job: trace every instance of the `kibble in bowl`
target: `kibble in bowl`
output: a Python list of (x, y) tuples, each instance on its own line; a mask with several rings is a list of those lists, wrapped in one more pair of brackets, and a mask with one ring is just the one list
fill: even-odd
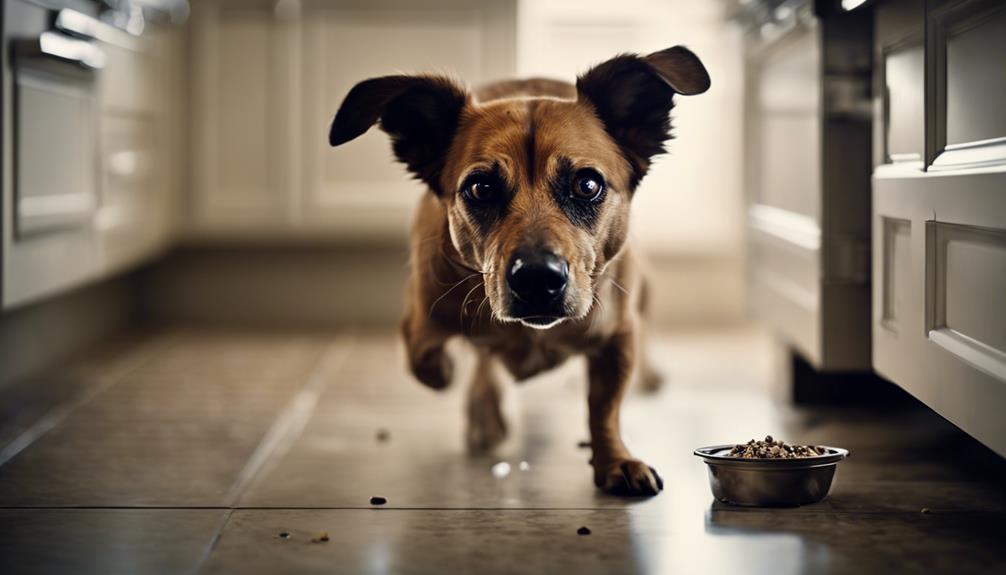
[(717, 500), (731, 505), (772, 507), (805, 505), (818, 502), (826, 497), (830, 489), (838, 463), (849, 455), (847, 450), (834, 447), (791, 444), (766, 436), (764, 440), (752, 440), (742, 444), (710, 446), (696, 449), (693, 454), (702, 458), (707, 465), (712, 493)]

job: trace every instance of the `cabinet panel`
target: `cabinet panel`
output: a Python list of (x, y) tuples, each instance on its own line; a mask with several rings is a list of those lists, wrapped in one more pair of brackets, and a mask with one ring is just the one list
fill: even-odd
[(809, 25), (806, 29), (794, 32), (794, 36), (769, 49), (764, 58), (758, 65), (755, 78), (756, 103), (753, 111), (756, 124), (757, 145), (752, 151), (759, 175), (756, 189), (757, 203), (771, 206), (815, 218), (819, 217), (821, 189), (820, 66), (819, 32), (816, 27)]
[(927, 299), (930, 303), (928, 332), (930, 339), (965, 361), (1006, 381), (1006, 306), (1003, 302), (1003, 296), (1006, 292), (1006, 231), (932, 222), (928, 224), (927, 266), (931, 268)]
[(937, 171), (1006, 164), (1006, 109), (1002, 104), (1001, 92), (1006, 88), (1006, 79), (1001, 72), (1006, 52), (1006, 5), (999, 0), (934, 0), (927, 9), (927, 158), (930, 170)]
[(882, 266), (882, 297), (881, 320), (884, 327), (896, 331), (900, 320), (908, 310), (905, 296), (911, 285), (911, 221), (902, 219), (885, 217), (882, 220), (883, 235)]
[(330, 122), (342, 99), (355, 83), (376, 76), (398, 73), (445, 73), (475, 84), (513, 72), (514, 0), (436, 0), (419, 6), (407, 0), (263, 2), (248, 0), (207, 0), (192, 4), (193, 123), (195, 134), (191, 155), (195, 183), (191, 233), (198, 236), (258, 239), (287, 236), (380, 237), (405, 236), (413, 207), (422, 189), (392, 157), (388, 138), (377, 128), (333, 152), (326, 142)]
[(946, 106), (947, 144), (952, 145), (1006, 137), (1006, 107), (1003, 103), (1003, 97), (1006, 92), (1006, 74), (1002, 71), (1006, 63), (1006, 10), (999, 10), (987, 18), (949, 35), (946, 45), (947, 58), (946, 62), (947, 82)]
[(97, 204), (96, 148), (94, 144), (95, 118), (94, 98), (91, 92), (92, 82), (74, 83), (65, 78), (22, 67), (16, 71), (15, 116), (15, 144), (16, 231), (18, 236), (87, 223)]
[(887, 141), (886, 146), (888, 161), (921, 161), (924, 149), (924, 86), (924, 48), (920, 45), (912, 45), (889, 52), (885, 59), (885, 68), (887, 103)]
[(301, 68), (299, 132), (301, 187), (294, 201), (298, 205), (297, 226), (305, 230), (321, 230), (330, 235), (403, 237), (407, 232), (411, 215), (424, 186), (409, 176), (404, 167), (394, 159), (388, 137), (376, 127), (355, 140), (333, 150), (326, 143), (330, 123), (343, 98), (356, 83), (369, 78), (396, 73), (439, 73), (453, 76), (472, 86), (513, 74), (515, 4), (511, 2), (439, 0), (425, 4), (421, 9), (408, 2), (384, 0), (368, 8), (354, 2), (309, 3), (303, 10), (298, 48)]

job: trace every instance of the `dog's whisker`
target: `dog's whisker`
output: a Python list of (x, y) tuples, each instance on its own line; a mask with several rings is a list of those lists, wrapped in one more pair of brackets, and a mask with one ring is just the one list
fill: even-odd
[(614, 279), (613, 277), (608, 277), (609, 281), (617, 288), (623, 292), (626, 295), (631, 297), (631, 293)]
[(456, 288), (463, 283), (478, 275), (477, 273), (472, 273), (458, 281), (436, 299), (431, 305), (429, 309), (428, 315), (432, 318), (433, 311), (436, 305), (442, 300), (450, 293)]
[(488, 295), (485, 295), (483, 299), (478, 306), (475, 314), (479, 321), (479, 327), (481, 327), (481, 317), (482, 319), (481, 313), (483, 306), (489, 301)]
[(466, 313), (467, 309), (467, 303), (469, 298), (475, 290), (485, 285), (485, 281), (481, 281), (471, 289), (467, 293), (462, 302), (459, 317), (459, 326), (464, 330), (464, 317)]

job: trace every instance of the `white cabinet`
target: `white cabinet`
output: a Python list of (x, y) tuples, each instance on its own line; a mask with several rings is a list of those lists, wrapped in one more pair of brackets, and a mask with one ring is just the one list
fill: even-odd
[(879, 5), (876, 49), (880, 84), (888, 88), (879, 93), (877, 108), (883, 110), (877, 131), (878, 163), (874, 170), (873, 229), (873, 360), (876, 369), (996, 451), (1006, 456), (1006, 289), (1006, 110), (1001, 97), (1006, 85), (1001, 73), (1006, 47), (1006, 4), (979, 0), (950, 2), (889, 2)]
[(334, 152), (326, 143), (329, 124), (344, 96), (356, 82), (379, 75), (416, 72), (453, 73), (472, 84), (513, 75), (515, 2), (504, 0), (440, 0), (419, 4), (405, 0), (361, 0), (252, 2), (245, 0), (207, 0), (193, 3), (191, 60), (193, 77), (193, 183), (188, 230), (189, 237), (263, 240), (303, 236), (396, 237), (406, 233), (411, 212), (423, 188), (392, 160), (388, 138), (376, 129)]
[(871, 66), (869, 17), (861, 12), (830, 14), (818, 19), (809, 3), (802, 3), (784, 22), (754, 20), (748, 23), (747, 38), (746, 182), (748, 203), (749, 261), (749, 293), (753, 314), (773, 328), (796, 354), (820, 371), (867, 372), (870, 368), (869, 188), (871, 123), (869, 95)]
[(28, 50), (44, 34), (58, 34), (50, 30), (55, 15), (40, 4), (16, 0), (3, 3), (3, 144), (2, 309), (20, 306), (110, 275), (149, 258), (165, 246), (172, 233), (183, 169), (179, 147), (183, 133), (182, 31), (152, 26), (139, 38), (100, 24), (94, 29), (99, 37), (93, 43), (104, 54), (105, 66), (88, 72), (78, 65)]

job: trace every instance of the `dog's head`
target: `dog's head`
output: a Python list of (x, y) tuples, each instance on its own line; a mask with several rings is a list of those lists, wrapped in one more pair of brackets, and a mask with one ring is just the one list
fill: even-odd
[(584, 317), (592, 307), (596, 278), (621, 249), (626, 239), (630, 199), (654, 156), (664, 151), (663, 143), (671, 137), (669, 115), (675, 94), (690, 95), (704, 92), (710, 84), (706, 70), (693, 52), (677, 46), (645, 56), (620, 55), (591, 69), (576, 80), (576, 99), (541, 98), (511, 98), (479, 103), (452, 80), (431, 76), (388, 76), (359, 82), (347, 95), (331, 126), (330, 142), (334, 147), (360, 136), (377, 122), (392, 137), (394, 154), (439, 197), (447, 215), (451, 242), (466, 263), (482, 272), (492, 311), (500, 319), (545, 329), (565, 319)]

